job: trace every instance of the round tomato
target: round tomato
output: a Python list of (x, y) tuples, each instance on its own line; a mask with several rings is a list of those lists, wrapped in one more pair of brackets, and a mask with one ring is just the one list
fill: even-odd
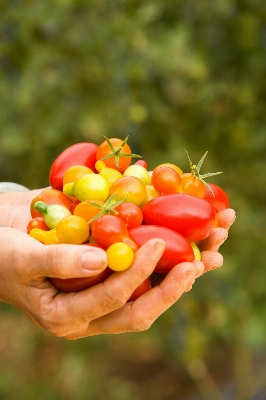
[(192, 195), (200, 198), (204, 198), (205, 192), (205, 184), (199, 179), (194, 175), (191, 173), (186, 173), (180, 176), (182, 185), (182, 192), (186, 194)]
[(154, 188), (158, 193), (163, 194), (171, 194), (181, 192), (181, 180), (179, 175), (175, 170), (171, 168), (166, 166), (161, 166), (163, 167), (157, 167), (153, 172), (151, 178), (151, 182)]
[(116, 207), (115, 206), (115, 211), (119, 212), (118, 213), (118, 217), (123, 220), (128, 227), (135, 227), (141, 225), (143, 219), (143, 215), (141, 209), (136, 205), (134, 203), (125, 201)]
[(155, 268), (154, 272), (166, 273), (179, 263), (184, 262), (192, 262), (195, 258), (193, 249), (189, 241), (180, 234), (171, 229), (165, 227), (152, 225), (143, 225), (136, 228), (129, 229), (129, 235), (132, 240), (140, 247), (149, 240), (153, 238), (159, 238), (164, 240), (166, 247), (164, 252), (161, 258), (157, 264)]
[(123, 238), (128, 236), (128, 230), (126, 225), (121, 219), (114, 215), (107, 214), (100, 217), (93, 222), (91, 228), (91, 234), (95, 242), (103, 248), (107, 248), (116, 242), (123, 242)]
[(208, 184), (213, 192), (213, 195), (208, 188), (206, 188), (205, 193), (204, 199), (208, 201), (209, 203), (213, 205), (217, 212), (221, 211), (225, 209), (229, 208), (229, 199), (226, 193), (223, 189), (216, 185), (211, 183)]
[(110, 189), (110, 195), (115, 195), (114, 201), (118, 201), (124, 199), (129, 202), (133, 203), (140, 207), (145, 201), (147, 195), (146, 188), (143, 182), (139, 179), (135, 177), (131, 176), (124, 176), (113, 183)]
[(207, 201), (194, 196), (179, 193), (177, 194), (171, 194), (157, 197), (147, 202), (142, 208), (143, 216), (143, 220), (145, 224), (164, 226), (172, 229), (178, 232), (185, 237), (191, 242), (197, 242), (206, 238), (210, 234), (215, 218), (215, 208)]
[[(123, 146), (124, 141), (120, 139), (116, 138), (112, 138), (107, 141), (102, 142), (98, 148), (96, 156), (97, 160), (103, 160), (107, 167), (115, 169), (122, 173), (124, 172), (126, 168), (130, 165), (131, 161), (131, 157), (128, 155), (131, 155), (131, 150), (128, 144), (126, 142)], [(121, 151), (116, 155), (115, 151), (119, 150), (121, 147)]]
[(43, 217), (37, 217), (30, 220), (30, 221), (27, 226), (27, 233), (29, 234), (32, 229), (36, 228), (40, 229), (44, 231), (48, 231), (49, 229), (45, 223)]

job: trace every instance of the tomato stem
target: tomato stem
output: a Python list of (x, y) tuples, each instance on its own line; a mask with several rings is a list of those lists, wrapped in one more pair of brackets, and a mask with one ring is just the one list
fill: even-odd
[(103, 161), (112, 157), (116, 158), (115, 159), (115, 163), (116, 167), (120, 168), (119, 163), (119, 157), (141, 158), (142, 158), (140, 155), (124, 153), (122, 151), (123, 148), (127, 143), (129, 136), (129, 134), (124, 140), (120, 146), (119, 148), (115, 149), (110, 140), (105, 136), (103, 136), (104, 138), (107, 142), (112, 152), (101, 159), (101, 161)]
[(205, 152), (205, 153), (200, 160), (197, 165), (192, 164), (192, 162), (189, 155), (187, 151), (185, 150), (186, 153), (188, 158), (192, 175), (193, 175), (205, 185), (212, 194), (214, 198), (214, 194), (211, 188), (207, 182), (206, 183), (205, 178), (223, 173), (224, 172), (219, 172), (203, 174), (203, 175), (200, 174), (200, 170), (205, 159), (208, 153), (208, 151)]
[(109, 197), (103, 205), (89, 201), (87, 202), (94, 206), (100, 209), (100, 210), (101, 211), (88, 221), (88, 224), (90, 224), (100, 217), (106, 214), (112, 214), (112, 213), (116, 215), (119, 214), (115, 209), (115, 208), (126, 200), (126, 197), (121, 200), (115, 202), (114, 199), (118, 192), (115, 193)]

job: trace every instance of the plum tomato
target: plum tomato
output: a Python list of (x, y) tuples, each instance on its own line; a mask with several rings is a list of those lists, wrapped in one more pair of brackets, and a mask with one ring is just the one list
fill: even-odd
[(210, 234), (215, 218), (215, 208), (207, 201), (194, 196), (179, 193), (177, 194), (172, 194), (156, 197), (145, 204), (142, 209), (143, 215), (143, 220), (144, 224), (157, 225), (168, 227), (178, 232), (185, 237), (191, 242), (197, 242), (206, 238)]
[(149, 276), (147, 279), (146, 279), (137, 287), (128, 300), (128, 302), (133, 301), (135, 300), (146, 292), (151, 289), (151, 280)]
[(34, 206), (37, 201), (41, 201), (49, 205), (57, 204), (62, 205), (67, 208), (70, 209), (71, 206), (73, 201), (67, 196), (59, 190), (53, 189), (46, 189), (42, 192), (32, 200), (30, 206), (30, 210), (32, 218), (41, 217), (42, 217), (41, 213), (40, 213), (36, 210)]
[(163, 166), (161, 167), (157, 167), (153, 172), (151, 178), (151, 182), (154, 188), (158, 193), (163, 194), (172, 194), (176, 193), (181, 192), (181, 180), (179, 174), (173, 169), (169, 167)]
[(96, 154), (98, 147), (95, 143), (80, 142), (82, 143), (77, 143), (65, 149), (54, 161), (50, 169), (49, 179), (51, 187), (58, 190), (62, 190), (63, 186), (63, 177), (66, 171), (71, 167), (75, 165), (82, 165), (86, 166), (96, 172), (95, 167), (96, 158)]
[(124, 199), (129, 202), (133, 203), (140, 207), (144, 204), (146, 197), (147, 193), (146, 192), (146, 188), (143, 182), (139, 179), (135, 177), (131, 176), (123, 176), (123, 177), (114, 182), (110, 189), (110, 195), (114, 195), (114, 201), (118, 201)]
[(133, 262), (135, 257), (134, 252), (131, 247), (127, 244), (123, 242), (117, 242), (109, 246), (106, 251), (108, 259), (108, 266), (111, 270), (119, 272), (119, 271), (123, 271), (129, 268)]
[(128, 237), (128, 230), (126, 225), (121, 219), (114, 215), (107, 214), (100, 217), (93, 222), (91, 228), (91, 235), (95, 242), (102, 247), (106, 249), (114, 243), (117, 242), (122, 242), (124, 237)]
[(81, 244), (85, 242), (89, 239), (89, 227), (85, 219), (79, 216), (75, 215), (71, 215), (64, 218), (57, 224), (56, 229), (56, 234), (58, 239), (61, 243), (74, 244)]
[(208, 201), (209, 203), (213, 205), (217, 212), (221, 211), (225, 209), (229, 208), (229, 200), (228, 196), (224, 190), (215, 184), (209, 183), (210, 188), (213, 191), (213, 195), (207, 187), (206, 189), (204, 199)]
[(141, 225), (143, 219), (143, 215), (141, 210), (140, 207), (136, 206), (134, 203), (125, 201), (116, 207), (115, 206), (115, 211), (119, 212), (118, 213), (118, 217), (124, 221), (127, 226), (131, 228), (134, 227)]
[(184, 262), (190, 262), (195, 259), (194, 252), (191, 245), (189, 241), (180, 234), (171, 229), (162, 226), (150, 225), (143, 225), (136, 228), (129, 229), (129, 235), (132, 240), (140, 247), (149, 240), (153, 238), (159, 238), (164, 240), (166, 247), (164, 252), (161, 258), (157, 264), (155, 268), (154, 272), (166, 273), (179, 263)]
[(127, 143), (128, 137), (123, 141), (123, 140), (117, 138), (113, 138), (109, 139), (105, 137), (103, 138), (107, 139), (99, 145), (96, 155), (96, 161), (101, 160), (105, 162), (106, 166), (117, 170), (122, 173), (124, 172), (131, 162), (131, 158), (134, 157), (140, 158), (140, 156), (131, 153), (131, 149)]

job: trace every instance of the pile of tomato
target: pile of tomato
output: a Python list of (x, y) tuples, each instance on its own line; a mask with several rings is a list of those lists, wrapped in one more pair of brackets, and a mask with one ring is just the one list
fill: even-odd
[[(28, 225), (27, 230), (32, 237), (45, 244), (81, 244), (89, 246), (97, 246), (107, 251), (108, 267), (100, 274), (91, 278), (60, 279), (56, 278), (50, 279), (54, 286), (65, 292), (83, 290), (105, 279), (114, 271), (122, 271), (130, 267), (133, 262), (137, 249), (151, 238), (160, 238), (164, 240), (166, 248), (155, 269), (154, 273), (166, 273), (178, 263), (200, 259), (201, 255), (197, 243), (207, 237), (213, 228), (218, 226), (217, 212), (229, 207), (229, 198), (223, 189), (211, 183), (207, 183), (204, 179), (220, 172), (201, 175), (200, 170), (207, 153), (207, 151), (197, 165), (193, 165), (187, 153), (191, 172), (184, 173), (179, 166), (169, 163), (161, 164), (149, 172), (147, 163), (138, 155), (132, 153), (128, 143), (128, 137), (124, 140), (104, 137), (104, 141), (98, 146), (93, 143), (77, 143), (63, 151), (52, 164), (49, 177), (51, 188), (45, 190), (32, 200), (30, 209), (32, 218)], [(133, 300), (151, 287), (150, 277), (135, 291), (131, 298)]]

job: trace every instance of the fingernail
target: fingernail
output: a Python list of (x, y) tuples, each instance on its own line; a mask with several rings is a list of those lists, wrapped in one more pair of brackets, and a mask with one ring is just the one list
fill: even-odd
[(165, 244), (164, 246), (163, 242), (158, 242), (153, 246), (152, 250), (151, 259), (155, 261), (158, 261), (161, 257), (163, 255), (165, 248)]
[(82, 254), (81, 258), (81, 262), (82, 268), (88, 271), (91, 270), (95, 271), (96, 270), (102, 270), (107, 264), (107, 257), (104, 252), (92, 251), (86, 251)]

